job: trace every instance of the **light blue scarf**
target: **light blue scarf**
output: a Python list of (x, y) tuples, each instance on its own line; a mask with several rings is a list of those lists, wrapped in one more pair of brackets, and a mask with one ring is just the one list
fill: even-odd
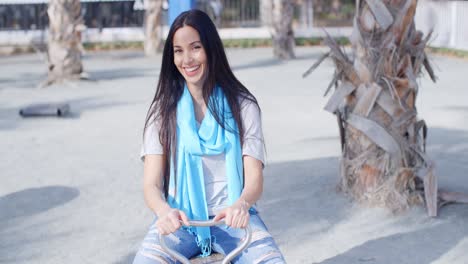
[[(167, 197), (171, 207), (183, 210), (191, 220), (208, 220), (209, 217), (205, 195), (204, 177), (201, 158), (205, 155), (217, 155), (225, 152), (226, 175), (228, 184), (228, 197), (231, 205), (240, 197), (243, 186), (243, 175), (242, 156), (238, 128), (226, 98), (221, 88), (217, 86), (210, 97), (207, 110), (199, 128), (197, 126), (192, 98), (187, 86), (185, 85), (183, 94), (177, 105), (177, 130), (176, 175), (171, 165), (170, 186), (172, 190), (176, 187), (175, 195)], [(202, 256), (207, 256), (211, 254), (211, 236), (209, 227), (188, 227), (187, 230), (196, 236), (197, 243), (201, 250)], [(226, 130), (217, 122), (211, 113), (210, 109), (214, 109), (213, 104), (218, 106), (218, 115)]]

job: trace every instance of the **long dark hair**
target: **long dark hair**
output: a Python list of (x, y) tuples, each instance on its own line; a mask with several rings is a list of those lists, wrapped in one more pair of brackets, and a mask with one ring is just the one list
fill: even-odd
[(171, 159), (171, 155), (175, 163), (176, 137), (176, 110), (177, 104), (183, 92), (185, 80), (178, 70), (174, 63), (174, 54), (173, 39), (177, 30), (185, 26), (189, 26), (195, 29), (199, 33), (201, 42), (207, 56), (208, 74), (203, 87), (203, 96), (207, 107), (218, 123), (225, 129), (234, 129), (224, 127), (223, 117), (219, 116), (218, 105), (209, 103), (209, 98), (213, 91), (216, 85), (220, 86), (226, 97), (234, 118), (237, 124), (242, 146), (243, 139), (242, 137), (244, 130), (241, 119), (241, 102), (248, 99), (258, 107), (257, 100), (239, 80), (234, 75), (229, 65), (224, 49), (223, 45), (215, 26), (207, 14), (199, 10), (194, 9), (182, 13), (177, 17), (171, 26), (164, 47), (162, 58), (162, 64), (157, 87), (156, 93), (147, 114), (144, 130), (146, 130), (149, 124), (158, 120), (160, 126), (159, 135), (147, 135), (150, 136), (158, 136), (163, 147), (163, 151), (165, 156), (164, 183), (164, 192), (167, 199), (170, 173)]

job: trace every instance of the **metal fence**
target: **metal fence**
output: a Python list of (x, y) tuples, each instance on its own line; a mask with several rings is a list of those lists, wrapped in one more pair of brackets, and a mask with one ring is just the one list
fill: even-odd
[(260, 12), (260, 5), (259, 0), (199, 0), (195, 3), (197, 8), (203, 10), (211, 16), (219, 28), (220, 27), (224, 28), (241, 27), (256, 27), (261, 25)]
[[(85, 24), (89, 28), (97, 28), (101, 29), (105, 28), (128, 27), (141, 27), (144, 19), (144, 10), (134, 10), (134, 1), (126, 0), (108, 0), (104, 1), (82, 0), (81, 7), (81, 11)], [(10, 1), (0, 0), (0, 30), (28, 30), (45, 29), (48, 27), (47, 4), (47, 0), (36, 1), (30, 0)]]
[(423, 31), (426, 35), (433, 29), (433, 35), (429, 43), (430, 46), (439, 47), (445, 47), (466, 50), (468, 50), (468, 1), (433, 1), (425, 0), (419, 2), (418, 8), (416, 12), (415, 21), (417, 29)]
[[(140, 9), (135, 9), (135, 1), (131, 0), (81, 0), (82, 4), (82, 12), (85, 23), (88, 28), (97, 28), (134, 27), (141, 27), (144, 19), (144, 10)], [(197, 0), (195, 7), (206, 11), (213, 19), (216, 23), (218, 27), (256, 27), (261, 25), (259, 5), (259, 0)], [(0, 0), (0, 30), (27, 30), (44, 29), (48, 27), (47, 8), (47, 0)], [(167, 24), (167, 9), (162, 14), (163, 20), (163, 24)], [(136, 2), (142, 2), (142, 0)]]
[(6, 5), (0, 3), (0, 30), (28, 30), (41, 29), (46, 28), (48, 24), (47, 13), (47, 4), (45, 3), (34, 4), (26, 5), (12, 4)]

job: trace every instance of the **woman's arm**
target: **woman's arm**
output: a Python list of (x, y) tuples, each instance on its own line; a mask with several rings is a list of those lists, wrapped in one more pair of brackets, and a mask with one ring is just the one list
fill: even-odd
[(164, 163), (165, 155), (146, 155), (144, 162), (144, 196), (147, 206), (157, 215), (158, 219), (156, 225), (160, 233), (167, 234), (174, 232), (181, 227), (180, 219), (186, 225), (188, 225), (188, 218), (182, 211), (171, 208), (165, 199), (163, 186), (164, 178), (163, 174), (164, 168)]
[(249, 210), (252, 204), (254, 204), (260, 197), (263, 191), (263, 166), (262, 162), (250, 156), (244, 155), (243, 159), (244, 167), (244, 188), (239, 199), (234, 204), (217, 214), (213, 220), (218, 221), (224, 218), (226, 225), (236, 228), (243, 228), (247, 226), (250, 217)]
[(244, 176), (245, 174), (244, 183), (244, 188), (239, 200), (247, 203), (248, 210), (261, 196), (263, 191), (263, 166), (262, 162), (250, 156), (244, 155), (243, 159), (244, 167)]
[(146, 155), (144, 161), (144, 195), (145, 201), (148, 207), (159, 217), (167, 212), (170, 208), (170, 207), (164, 198), (163, 183), (164, 159), (164, 155)]

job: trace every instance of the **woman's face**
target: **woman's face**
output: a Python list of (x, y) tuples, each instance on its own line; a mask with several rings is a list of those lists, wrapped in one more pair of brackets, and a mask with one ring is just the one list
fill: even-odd
[(186, 81), (188, 86), (191, 87), (201, 89), (206, 79), (208, 69), (206, 52), (200, 40), (199, 34), (193, 27), (185, 26), (176, 31), (173, 38), (174, 63)]

